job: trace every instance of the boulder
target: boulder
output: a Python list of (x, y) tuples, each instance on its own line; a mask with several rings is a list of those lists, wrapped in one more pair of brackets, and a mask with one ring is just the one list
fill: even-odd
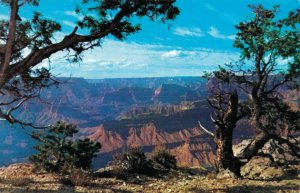
[(234, 178), (234, 179), (238, 178), (234, 173), (227, 169), (225, 170), (219, 171), (216, 177), (218, 179), (223, 179)]
[[(267, 157), (257, 157), (259, 156), (254, 157), (245, 165), (241, 169), (241, 175), (246, 178), (253, 179), (282, 179), (290, 175), (290, 172), (295, 171), (294, 167), (300, 165), (300, 159), (296, 157), (288, 146), (284, 144), (280, 144), (273, 140), (269, 140), (259, 152), (259, 153), (269, 156)], [(233, 149), (235, 157), (241, 154), (251, 141), (252, 140), (243, 140), (240, 144), (234, 145)], [(300, 140), (299, 136), (296, 140), (291, 140), (292, 143), (296, 143), (296, 145), (299, 145), (295, 142)]]
[(282, 179), (285, 175), (285, 173), (283, 167), (280, 167), (274, 166), (269, 158), (261, 157), (254, 157), (245, 165), (241, 168), (241, 174), (244, 178), (255, 179), (263, 179), (267, 180), (276, 179)]

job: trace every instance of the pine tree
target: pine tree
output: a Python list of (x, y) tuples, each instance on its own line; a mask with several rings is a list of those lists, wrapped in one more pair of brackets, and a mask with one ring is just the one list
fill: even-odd
[[(296, 141), (293, 137), (293, 132), (299, 132), (300, 124), (300, 114), (299, 110), (292, 110), (285, 100), (282, 93), (292, 89), (299, 89), (299, 80), (300, 70), (299, 66), (300, 58), (300, 33), (299, 29), (300, 19), (300, 9), (291, 10), (286, 18), (280, 19), (276, 16), (279, 8), (277, 5), (271, 9), (267, 9), (260, 5), (258, 6), (249, 6), (253, 12), (253, 16), (248, 21), (240, 22), (236, 27), (238, 31), (234, 44), (235, 47), (241, 50), (240, 60), (235, 63), (228, 64), (209, 75), (215, 83), (215, 87), (210, 90), (210, 95), (209, 102), (214, 111), (215, 116), (211, 118), (216, 128), (215, 132), (210, 132), (199, 122), (202, 129), (214, 137), (217, 145), (217, 165), (219, 170), (228, 169), (240, 176), (240, 168), (255, 156), (259, 154), (259, 152), (270, 139), (274, 140), (280, 144), (287, 144), (295, 156), (300, 157), (299, 150), (300, 147), (295, 145), (290, 141)], [(256, 132), (251, 142), (238, 156), (234, 156), (232, 149), (232, 142), (233, 132), (239, 120), (244, 118), (248, 119), (250, 124)], [(282, 135), (287, 132), (287, 136)]]
[(37, 154), (31, 156), (30, 161), (39, 169), (44, 169), (50, 172), (66, 172), (73, 168), (90, 169), (92, 164), (92, 159), (95, 155), (95, 154), (101, 147), (100, 142), (94, 142), (89, 139), (80, 139), (74, 140), (72, 139), (73, 135), (77, 133), (76, 127), (77, 126), (61, 122), (58, 122), (55, 126), (51, 126), (42, 133), (33, 132), (32, 135), (38, 142), (35, 148), (37, 150)]

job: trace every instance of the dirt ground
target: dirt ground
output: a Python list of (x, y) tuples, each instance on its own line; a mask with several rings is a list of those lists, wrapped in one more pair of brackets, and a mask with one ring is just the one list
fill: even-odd
[(289, 192), (300, 193), (300, 176), (298, 175), (289, 178), (278, 180), (264, 180), (234, 179), (230, 178), (224, 179), (217, 179), (215, 175), (211, 173), (204, 172), (200, 169), (195, 168), (183, 169), (171, 172), (168, 174), (152, 177), (137, 175), (122, 179), (95, 176), (91, 178), (88, 185), (83, 187), (77, 186), (66, 185), (62, 183), (59, 177), (53, 174), (41, 173), (34, 173), (32, 165), (26, 164), (15, 164), (5, 168), (0, 168), (0, 192), (3, 193), (49, 193), (56, 192), (61, 193), (84, 192), (90, 193), (107, 192), (147, 192), (151, 193), (162, 192), (168, 192), (173, 193), (178, 192), (182, 193), (187, 192), (212, 193), (229, 193), (233, 192), (240, 193), (246, 193), (259, 192), (263, 193), (278, 192), (284, 193)]

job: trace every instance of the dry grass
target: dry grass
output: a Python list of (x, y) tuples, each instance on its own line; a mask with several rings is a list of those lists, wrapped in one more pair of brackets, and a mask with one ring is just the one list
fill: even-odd
[(73, 169), (70, 174), (70, 179), (73, 185), (78, 186), (86, 186), (90, 184), (91, 180), (91, 174), (88, 172), (81, 169)]
[(213, 180), (211, 179), (216, 179), (217, 177), (217, 173), (215, 172), (209, 172), (206, 177), (208, 178), (206, 179)]
[[(300, 179), (298, 175), (294, 175), (290, 178), (286, 178), (283, 180), (276, 180), (272, 181), (262, 180), (236, 179), (214, 179), (215, 173), (206, 173), (202, 169), (196, 168), (187, 168), (174, 171), (167, 175), (160, 178), (149, 177), (145, 178), (141, 175), (133, 177), (137, 180), (132, 181), (128, 180), (121, 180), (110, 177), (95, 177), (91, 178), (91, 174), (78, 170), (74, 170), (70, 176), (68, 176), (68, 180), (76, 186), (72, 186), (63, 184), (52, 174), (46, 173), (42, 173), (27, 175), (27, 168), (21, 167), (16, 167), (14, 168), (0, 168), (0, 192), (32, 193), (43, 192), (71, 193), (74, 192), (97, 193), (104, 192), (143, 192), (147, 193), (160, 192), (164, 193), (170, 192), (174, 193), (197, 192), (212, 192), (235, 193), (243, 192), (244, 193), (256, 192), (265, 193), (281, 192), (290, 193), (298, 193), (300, 188), (299, 183)], [(15, 174), (12, 178), (5, 177), (12, 173), (12, 169), (19, 172), (13, 172), (16, 173), (22, 173), (19, 176)], [(24, 168), (26, 172), (22, 172)]]
[(262, 181), (242, 179), (243, 180), (231, 179), (219, 179), (221, 180), (204, 178), (205, 179), (196, 179), (190, 181), (184, 186), (173, 187), (174, 192), (208, 192), (231, 193), (253, 193), (251, 192), (260, 193), (275, 193), (279, 192), (292, 193), (299, 193), (300, 188), (298, 184), (299, 180), (293, 179), (295, 180), (283, 181)]
[(22, 187), (27, 186), (34, 182), (31, 175), (33, 173), (33, 169), (32, 165), (28, 164), (22, 164), (24, 165), (17, 164), (13, 164), (6, 168), (5, 172), (1, 168), (0, 173), (0, 182), (3, 184), (10, 185), (18, 187)]
[(32, 178), (31, 177), (21, 176), (23, 175), (18, 175), (16, 176), (12, 176), (4, 178), (1, 178), (1, 183), (8, 184), (15, 186), (21, 186), (21, 187), (29, 185), (34, 182)]
[(76, 168), (72, 169), (69, 175), (63, 176), (60, 177), (59, 181), (63, 183), (63, 184), (75, 186), (86, 186), (90, 185), (92, 179), (92, 175), (91, 173), (86, 171), (82, 169), (74, 169)]

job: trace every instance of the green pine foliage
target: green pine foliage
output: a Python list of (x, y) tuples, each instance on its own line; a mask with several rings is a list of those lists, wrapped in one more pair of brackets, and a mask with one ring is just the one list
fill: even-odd
[[(300, 9), (291, 10), (287, 17), (280, 19), (278, 14), (279, 8), (277, 5), (270, 9), (265, 8), (261, 5), (256, 6), (249, 6), (253, 15), (245, 21), (240, 22), (236, 27), (237, 33), (233, 47), (240, 49), (240, 60), (220, 66), (219, 70), (205, 76), (212, 78), (216, 86), (212, 86), (209, 91), (209, 100), (210, 106), (214, 109), (215, 119), (213, 121), (216, 127), (215, 138), (221, 145), (217, 147), (218, 157), (218, 169), (228, 169), (240, 176), (240, 168), (244, 165), (251, 159), (259, 154), (259, 152), (271, 138), (281, 145), (285, 144), (290, 148), (295, 156), (300, 157), (299, 148), (290, 141), (294, 141), (293, 133), (294, 134), (300, 131), (300, 111), (292, 109), (288, 103), (285, 94), (299, 89), (300, 67), (299, 69), (300, 55)], [(247, 119), (250, 124), (255, 131), (251, 143), (240, 153), (238, 157), (234, 157), (232, 150), (232, 142), (233, 130), (236, 126), (237, 122), (242, 119)], [(283, 135), (288, 132), (287, 136)]]
[(95, 153), (99, 150), (101, 146), (99, 142), (92, 142), (90, 139), (86, 138), (81, 140), (76, 140), (72, 145), (72, 151), (73, 149), (72, 158), (72, 162), (73, 162), (75, 167), (79, 168), (86, 169), (90, 168), (92, 164), (92, 159), (95, 155)]
[(32, 137), (38, 141), (37, 146), (36, 144), (35, 148), (38, 152), (30, 157), (30, 161), (39, 169), (43, 169), (49, 172), (55, 172), (62, 173), (67, 172), (74, 168), (80, 168), (86, 170), (91, 168), (92, 163), (92, 159), (96, 153), (101, 147), (100, 142), (94, 142), (89, 139), (81, 139), (73, 140), (72, 138), (75, 133), (77, 133), (76, 126), (69, 124), (61, 122), (57, 122), (55, 126), (50, 127), (43, 132), (33, 132)]

